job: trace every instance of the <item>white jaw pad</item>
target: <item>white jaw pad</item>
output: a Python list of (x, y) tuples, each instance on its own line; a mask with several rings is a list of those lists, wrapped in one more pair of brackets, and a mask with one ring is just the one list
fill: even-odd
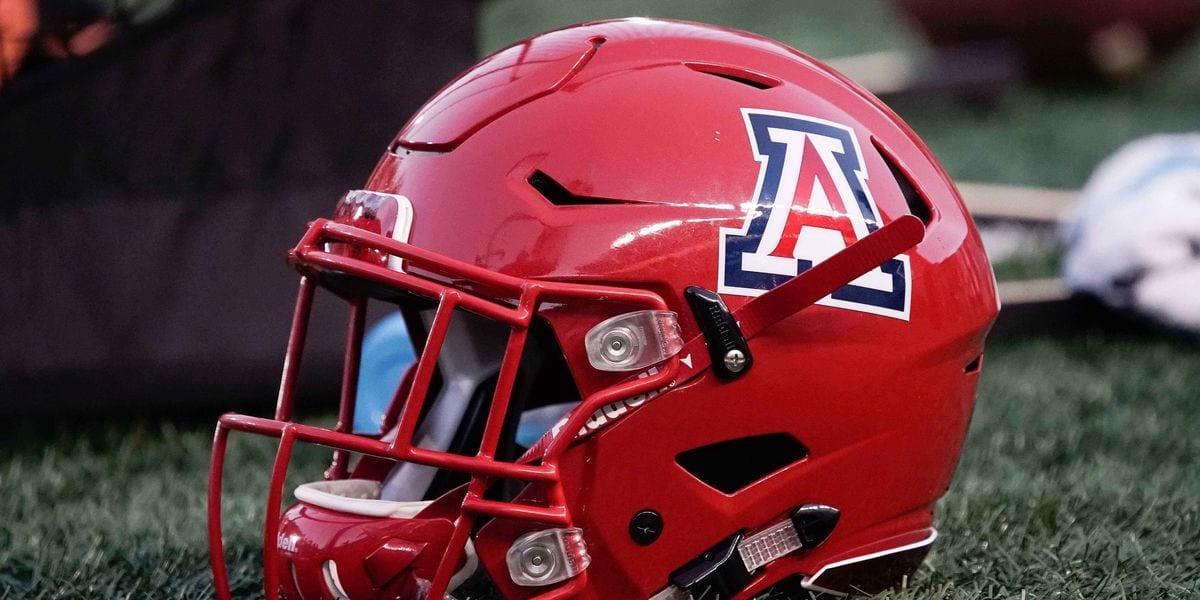
[(364, 479), (346, 479), (344, 480), (318, 481), (300, 485), (295, 489), (294, 496), (300, 501), (331, 510), (369, 517), (390, 518), (413, 518), (432, 502), (428, 501), (391, 501), (379, 499), (381, 485), (379, 481)]

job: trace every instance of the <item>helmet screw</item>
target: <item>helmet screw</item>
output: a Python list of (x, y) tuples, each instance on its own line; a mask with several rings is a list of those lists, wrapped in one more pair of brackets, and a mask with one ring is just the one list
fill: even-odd
[(649, 509), (644, 509), (635, 514), (630, 523), (628, 530), (632, 540), (639, 545), (646, 546), (657, 540), (663, 531), (663, 520), (660, 514), (653, 510)]
[(745, 368), (746, 362), (746, 357), (744, 353), (737, 349), (731, 349), (724, 356), (724, 365), (731, 373), (739, 373)]

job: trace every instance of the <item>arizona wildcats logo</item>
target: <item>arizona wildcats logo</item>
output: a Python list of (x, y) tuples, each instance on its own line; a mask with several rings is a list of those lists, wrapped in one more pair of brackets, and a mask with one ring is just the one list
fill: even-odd
[[(883, 224), (868, 187), (861, 151), (853, 131), (843, 125), (803, 115), (756, 109), (741, 109), (760, 172), (752, 203), (741, 229), (721, 228), (718, 292), (756, 297), (814, 266), (879, 228)], [(908, 320), (910, 299), (909, 256), (900, 255), (858, 278), (817, 303), (822, 305)]]

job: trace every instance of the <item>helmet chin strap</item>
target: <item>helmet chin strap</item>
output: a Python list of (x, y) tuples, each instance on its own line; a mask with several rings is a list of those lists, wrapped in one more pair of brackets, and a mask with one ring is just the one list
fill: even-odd
[[(732, 313), (745, 339), (749, 340), (776, 323), (810, 306), (887, 261), (908, 250), (923, 240), (926, 226), (914, 215), (904, 215), (784, 283), (751, 300)], [(678, 381), (682, 382), (704, 371), (712, 363), (704, 335), (698, 335), (686, 343), (678, 355), (682, 357)]]

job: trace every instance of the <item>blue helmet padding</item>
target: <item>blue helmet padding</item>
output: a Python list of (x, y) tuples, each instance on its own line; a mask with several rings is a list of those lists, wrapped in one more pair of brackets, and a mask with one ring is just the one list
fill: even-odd
[[(353, 429), (357, 433), (378, 433), (384, 416), (405, 371), (416, 360), (403, 315), (397, 312), (382, 319), (368, 330), (364, 337), (360, 366)], [(515, 441), (523, 447), (530, 447), (575, 406), (578, 402), (566, 402), (526, 411), (521, 415)]]
[(355, 433), (379, 433), (383, 417), (405, 371), (416, 359), (402, 313), (396, 312), (379, 321), (365, 334), (363, 343), (353, 427)]
[(516, 443), (526, 448), (532, 447), (546, 432), (558, 422), (572, 409), (577, 406), (579, 402), (566, 402), (524, 411), (521, 416), (516, 435)]

